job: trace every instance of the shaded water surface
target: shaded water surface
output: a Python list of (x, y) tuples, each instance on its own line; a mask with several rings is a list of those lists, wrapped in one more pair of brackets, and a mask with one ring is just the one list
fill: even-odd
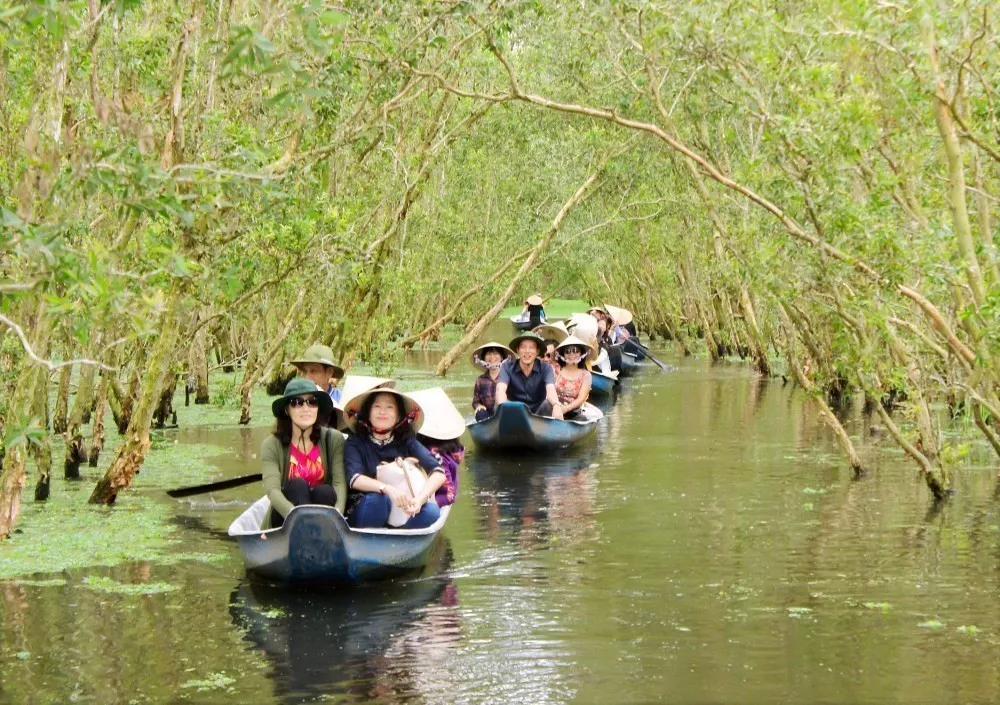
[[(0, 702), (244, 702), (507, 703), (728, 702), (751, 703), (856, 702), (995, 702), (1000, 694), (1000, 550), (994, 472), (984, 461), (961, 470), (955, 501), (935, 512), (913, 467), (856, 418), (852, 429), (874, 471), (864, 481), (851, 481), (835, 446), (807, 400), (779, 382), (754, 380), (742, 366), (675, 360), (677, 371), (660, 374), (651, 366), (624, 386), (593, 441), (550, 457), (488, 456), (471, 449), (462, 471), (460, 497), (427, 570), (417, 576), (352, 590), (318, 592), (275, 588), (249, 580), (225, 528), (260, 491), (255, 486), (169, 504), (181, 543), (179, 558), (1, 582)], [(213, 444), (219, 476), (255, 471), (254, 455), (267, 428), (174, 431), (179, 442)], [(469, 369), (447, 380), (464, 410), (473, 374)], [(419, 378), (436, 360), (432, 354), (411, 359), (405, 375)], [(137, 594), (100, 589), (110, 577), (115, 585), (134, 585)], [(989, 458), (973, 447), (972, 458)]]

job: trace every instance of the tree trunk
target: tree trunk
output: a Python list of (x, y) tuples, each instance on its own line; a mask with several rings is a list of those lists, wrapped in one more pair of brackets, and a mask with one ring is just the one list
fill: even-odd
[(763, 337), (758, 324), (752, 298), (747, 287), (742, 285), (740, 295), (740, 308), (750, 341), (751, 354), (756, 371), (765, 376), (769, 375), (771, 370)]
[(53, 433), (62, 435), (67, 430), (68, 402), (70, 390), (70, 384), (72, 373), (72, 365), (67, 365), (60, 368), (57, 398), (53, 414), (52, 425)]
[(243, 380), (240, 385), (241, 409), (239, 422), (242, 426), (248, 424), (251, 419), (250, 409), (253, 390), (259, 381), (262, 371), (283, 347), (285, 339), (296, 322), (304, 300), (305, 289), (301, 289), (296, 300), (289, 310), (283, 323), (273, 340), (262, 356), (258, 356), (258, 347), (253, 347), (247, 361)]
[(163, 428), (171, 424), (176, 426), (176, 413), (173, 406), (173, 401), (176, 391), (178, 375), (171, 362), (169, 363), (160, 386), (160, 391), (153, 417), (152, 428)]
[(101, 376), (101, 381), (99, 385), (93, 420), (92, 435), (92, 440), (88, 457), (90, 467), (97, 467), (100, 454), (103, 449), (105, 441), (105, 417), (108, 403), (110, 383), (108, 375), (113, 373), (103, 372)]
[(95, 487), (89, 501), (94, 504), (113, 504), (119, 492), (128, 488), (142, 464), (150, 444), (149, 433), (152, 417), (159, 393), (159, 387), (169, 367), (178, 331), (179, 305), (180, 293), (175, 291), (170, 294), (169, 304), (164, 314), (159, 337), (154, 345), (140, 394), (125, 435), (125, 440), (116, 453), (116, 457), (106, 473)]
[(206, 340), (207, 332), (202, 326), (194, 336), (188, 358), (188, 376), (194, 380), (195, 405), (203, 405), (210, 403), (210, 396), (208, 382), (208, 366)]
[(584, 197), (591, 186), (598, 178), (602, 167), (594, 171), (562, 207), (549, 228), (544, 234), (508, 285), (506, 289), (494, 304), (465, 335), (442, 359), (436, 369), (437, 376), (443, 376), (459, 356), (465, 352), (502, 310), (522, 279), (532, 267), (538, 258), (545, 250), (559, 229), (564, 219)]

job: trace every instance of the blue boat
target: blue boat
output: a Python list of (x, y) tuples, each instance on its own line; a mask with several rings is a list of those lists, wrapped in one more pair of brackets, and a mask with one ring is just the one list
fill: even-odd
[(634, 338), (628, 338), (623, 343), (623, 350), (636, 356), (638, 360), (642, 360), (646, 358), (646, 348)]
[(247, 570), (264, 578), (283, 583), (306, 583), (353, 584), (392, 576), (424, 566), (433, 543), (448, 517), (450, 506), (442, 508), (439, 520), (426, 529), (353, 529), (335, 508), (322, 505), (303, 505), (292, 508), (281, 527), (262, 530), (261, 525), (270, 502), (264, 497), (253, 504), (230, 525), (228, 533), (237, 539)]
[(588, 420), (560, 420), (531, 414), (524, 403), (510, 401), (499, 405), (493, 416), (481, 422), (468, 423), (469, 433), (478, 446), (489, 449), (508, 449), (553, 450), (566, 447), (579, 441), (595, 431), (598, 420), (604, 415), (595, 407), (589, 407), (593, 410)]
[(615, 388), (619, 383), (615, 377), (601, 373), (595, 369), (591, 371), (592, 380), (591, 387), (591, 396), (598, 396), (602, 395), (606, 396), (610, 396), (613, 392)]

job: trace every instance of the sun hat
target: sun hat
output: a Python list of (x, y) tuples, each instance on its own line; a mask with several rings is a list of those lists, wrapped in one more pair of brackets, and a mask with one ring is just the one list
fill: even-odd
[(272, 413), (276, 418), (280, 417), (292, 398), (308, 394), (317, 398), (319, 405), (319, 414), (317, 418), (327, 418), (333, 409), (333, 403), (328, 394), (311, 381), (304, 378), (295, 378), (287, 383), (283, 395), (272, 402)]
[(527, 304), (536, 306), (543, 304), (543, 299), (540, 294), (533, 294), (526, 299)]
[(459, 438), (465, 430), (465, 420), (442, 387), (434, 387), (413, 392), (409, 395), (421, 408), (424, 413), (424, 422), (419, 431), (421, 435), (436, 440), (444, 441)]
[(564, 322), (560, 321), (555, 323), (539, 325), (531, 331), (544, 339), (553, 339), (560, 342), (570, 334)]
[(624, 326), (631, 322), (633, 319), (633, 315), (629, 310), (611, 305), (605, 304), (605, 308), (611, 317), (615, 325)]
[(343, 382), (341, 394), (341, 401), (334, 404), (338, 409), (343, 409), (346, 402), (350, 401), (353, 397), (376, 388), (380, 388), (391, 389), (395, 387), (396, 381), (392, 379), (369, 376), (351, 374), (346, 377)]
[(544, 353), (546, 346), (543, 338), (542, 338), (533, 332), (528, 332), (520, 335), (511, 340), (508, 346), (510, 350), (517, 354), (518, 345), (526, 340), (532, 341), (536, 343), (540, 355)]
[(482, 371), (483, 365), (477, 362), (477, 359), (485, 362), (485, 355), (488, 350), (495, 349), (503, 355), (504, 360), (514, 356), (513, 351), (506, 345), (502, 343), (492, 341), (478, 347), (470, 356), (470, 361), (474, 368)]
[(577, 313), (572, 315), (570, 322), (570, 327), (573, 335), (583, 341), (593, 349), (596, 354), (598, 347), (597, 337), (599, 329), (597, 319), (589, 314), (581, 314)]
[(335, 377), (341, 378), (345, 375), (345, 370), (337, 364), (333, 362), (333, 354), (330, 347), (320, 344), (314, 344), (309, 347), (299, 359), (292, 360), (290, 364), (297, 366), (308, 363), (315, 363), (334, 368)]
[[(416, 432), (420, 430), (424, 421), (424, 414), (420, 405), (408, 395), (393, 389), (382, 387), (377, 387), (361, 393), (348, 400), (344, 405), (344, 414), (347, 426), (351, 431), (356, 432), (359, 420), (358, 416), (367, 399), (373, 395), (381, 393), (389, 393), (397, 397), (402, 403), (404, 418), (398, 421), (401, 425), (408, 417), (412, 429)], [(368, 419), (363, 419), (364, 423), (368, 423)]]
[(582, 354), (581, 361), (588, 355), (591, 350), (591, 347), (588, 343), (574, 335), (570, 335), (555, 348), (558, 351), (568, 347), (578, 347), (583, 349)]

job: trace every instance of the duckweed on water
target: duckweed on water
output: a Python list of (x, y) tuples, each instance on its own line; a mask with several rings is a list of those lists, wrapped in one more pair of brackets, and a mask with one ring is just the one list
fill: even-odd
[(85, 588), (114, 594), (135, 595), (145, 595), (171, 592), (179, 588), (175, 585), (160, 582), (150, 583), (136, 583), (128, 584), (118, 582), (108, 577), (96, 576), (88, 576), (83, 579), (82, 584)]

